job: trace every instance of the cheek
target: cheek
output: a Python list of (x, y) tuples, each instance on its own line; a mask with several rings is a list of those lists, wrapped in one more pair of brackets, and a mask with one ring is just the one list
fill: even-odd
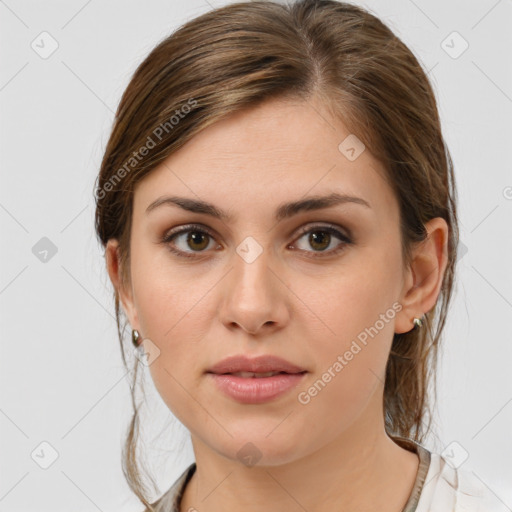
[(162, 279), (160, 272), (145, 272), (136, 289), (136, 305), (143, 336), (150, 339), (160, 350), (159, 366), (164, 360), (166, 369), (178, 376), (187, 369), (196, 368), (202, 360), (199, 356), (204, 349), (204, 344), (207, 337), (208, 327), (211, 322), (211, 313), (214, 309), (208, 296), (205, 296), (204, 287), (196, 281), (196, 286), (192, 286), (190, 280), (182, 281), (178, 279)]
[(204, 318), (204, 304), (196, 294), (182, 294), (175, 292), (176, 282), (168, 287), (160, 281), (152, 284), (148, 279), (145, 284), (149, 287), (140, 293), (139, 317), (144, 336), (150, 339), (157, 354), (149, 368), (155, 387), (165, 404), (182, 423), (187, 424), (201, 417), (201, 411), (194, 407), (195, 402), (190, 398), (197, 386), (197, 381), (200, 377), (202, 358), (205, 351), (204, 344), (206, 329), (197, 319)]
[[(132, 255), (132, 275), (135, 305), (137, 310), (141, 327), (146, 337), (154, 337), (156, 342), (163, 345), (170, 343), (174, 338), (179, 338), (176, 333), (183, 329), (190, 317), (197, 317), (197, 311), (201, 309), (201, 299), (205, 292), (205, 284), (201, 279), (197, 279), (191, 271), (173, 262), (169, 253), (161, 246), (148, 243), (134, 248)], [(188, 334), (194, 337), (194, 330)]]
[[(308, 282), (297, 293), (309, 307), (302, 320), (306, 337), (314, 341), (314, 357), (316, 370), (314, 386), (307, 394), (305, 400), (311, 399), (312, 408), (326, 408), (323, 414), (350, 417), (366, 404), (369, 396), (384, 378), (385, 369), (393, 337), (395, 319), (399, 305), (396, 301), (399, 281), (399, 264), (389, 250), (383, 251), (373, 250), (371, 255), (360, 254), (356, 262), (349, 262), (323, 281), (321, 293)], [(328, 409), (331, 403), (336, 403), (336, 408)]]
[(369, 407), (374, 413), (379, 411), (384, 384), (386, 365), (393, 335), (393, 309), (388, 314), (387, 322), (380, 319), (375, 323), (369, 304), (365, 303), (366, 314), (359, 312), (358, 318), (344, 312), (332, 317), (332, 324), (337, 336), (316, 338), (315, 355), (315, 372), (298, 392), (300, 420), (304, 422), (306, 431), (318, 429), (318, 420), (322, 421), (321, 436), (325, 439), (336, 436), (341, 431), (347, 430), (368, 407), (372, 399), (375, 407)]
[[(132, 257), (132, 278), (135, 304), (141, 329), (146, 345), (155, 355), (149, 369), (156, 388), (165, 403), (182, 422), (189, 421), (195, 410), (191, 405), (190, 390), (194, 389), (196, 384), (193, 379), (198, 380), (205, 351), (204, 342), (214, 308), (211, 302), (211, 295), (205, 294), (214, 284), (214, 280), (194, 278), (191, 272), (180, 272), (176, 265), (172, 265), (160, 254), (150, 253), (136, 250)], [(181, 411), (187, 411), (187, 418), (182, 417)]]
[[(396, 311), (393, 307), (399, 294), (400, 282), (400, 261), (391, 246), (380, 249), (376, 243), (370, 249), (356, 252), (328, 275), (316, 280), (304, 279), (297, 280), (293, 290), (309, 308), (310, 325), (315, 326), (315, 332), (325, 337), (325, 342), (320, 345), (337, 351), (367, 329), (369, 329), (377, 323), (377, 329), (386, 337), (392, 336), (394, 318)], [(385, 323), (379, 322), (383, 314)]]

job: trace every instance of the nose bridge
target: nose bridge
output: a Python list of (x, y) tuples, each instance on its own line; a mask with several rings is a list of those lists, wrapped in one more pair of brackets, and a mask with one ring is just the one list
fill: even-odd
[(287, 310), (281, 291), (279, 290), (280, 284), (272, 269), (271, 250), (262, 246), (254, 237), (246, 237), (236, 248), (236, 254), (233, 254), (233, 268), (230, 274), (229, 288), (224, 298), (223, 308), (221, 308), (222, 322), (229, 324), (236, 323), (245, 330), (254, 333), (262, 326), (269, 323), (281, 323), (284, 319), (283, 314)]
[(261, 245), (255, 238), (248, 236), (236, 248), (236, 254), (233, 259), (234, 269), (233, 278), (235, 289), (233, 290), (239, 297), (243, 301), (270, 299), (270, 292), (269, 288), (272, 287), (271, 278), (270, 274), (272, 274), (269, 264), (270, 249)]

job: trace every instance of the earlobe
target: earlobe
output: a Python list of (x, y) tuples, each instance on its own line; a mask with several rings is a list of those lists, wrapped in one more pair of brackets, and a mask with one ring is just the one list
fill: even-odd
[(133, 303), (132, 295), (130, 290), (126, 290), (123, 282), (119, 256), (119, 246), (118, 241), (114, 239), (110, 239), (107, 244), (105, 251), (106, 267), (111, 281), (118, 294), (121, 305), (130, 325), (134, 326), (138, 325), (136, 312)]
[(411, 264), (407, 270), (407, 274), (402, 291), (401, 299), (402, 309), (396, 318), (395, 327), (395, 333), (401, 333), (409, 332), (414, 326), (414, 318), (420, 318), (435, 306), (442, 284), (448, 261), (447, 247), (448, 235), (448, 226), (444, 218), (436, 217), (425, 224), (428, 234), (427, 238), (415, 247)]

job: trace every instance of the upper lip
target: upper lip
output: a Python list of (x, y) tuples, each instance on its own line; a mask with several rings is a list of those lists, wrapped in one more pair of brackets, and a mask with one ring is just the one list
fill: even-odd
[(227, 358), (219, 362), (207, 370), (208, 373), (224, 374), (229, 373), (234, 373), (243, 371), (256, 373), (275, 372), (298, 373), (305, 372), (306, 370), (279, 357), (271, 355), (262, 355), (254, 358), (250, 358), (244, 355), (236, 355)]

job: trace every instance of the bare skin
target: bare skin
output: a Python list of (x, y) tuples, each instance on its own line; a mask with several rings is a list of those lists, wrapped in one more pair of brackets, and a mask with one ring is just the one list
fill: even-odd
[[(432, 219), (426, 226), (430, 238), (415, 249), (414, 263), (407, 268), (401, 258), (398, 202), (383, 177), (383, 168), (367, 148), (352, 162), (337, 147), (350, 134), (340, 121), (330, 118), (319, 102), (282, 102), (273, 100), (251, 110), (233, 115), (205, 129), (146, 177), (135, 189), (131, 246), (131, 284), (121, 286), (115, 239), (109, 242), (106, 255), (108, 271), (132, 328), (139, 330), (146, 346), (157, 346), (161, 353), (149, 367), (157, 390), (171, 411), (190, 430), (197, 468), (183, 495), (180, 511), (214, 512), (230, 510), (325, 512), (334, 510), (400, 512), (410, 496), (418, 468), (418, 457), (394, 443), (385, 432), (382, 405), (385, 369), (394, 334), (412, 330), (412, 321), (435, 306), (447, 262), (446, 249), (448, 226), (442, 218)], [(210, 366), (228, 356), (243, 353), (249, 355), (276, 354), (309, 371), (300, 386), (265, 404), (241, 404), (217, 390), (205, 373)], [(367, 327), (374, 326), (384, 313), (388, 316), (382, 327), (323, 389), (306, 404), (298, 400), (299, 393), (307, 391)], [(282, 203), (335, 192), (363, 198), (371, 206), (349, 203), (299, 213), (276, 223), (273, 212)], [(155, 200), (168, 194), (206, 201), (234, 216), (223, 221), (206, 214), (186, 211), (177, 206), (161, 205), (146, 214), (146, 208)], [(166, 245), (160, 239), (173, 228), (197, 222), (211, 230), (200, 249), (183, 234)], [(329, 224), (352, 236), (352, 243), (345, 243), (334, 234), (322, 252), (308, 234), (298, 233), (301, 227), (315, 228), (316, 233)], [(250, 235), (263, 251), (249, 264), (235, 250)], [(236, 454), (249, 441), (256, 447), (261, 458), (250, 468)], [(193, 257), (181, 257), (170, 252), (170, 244)]]

